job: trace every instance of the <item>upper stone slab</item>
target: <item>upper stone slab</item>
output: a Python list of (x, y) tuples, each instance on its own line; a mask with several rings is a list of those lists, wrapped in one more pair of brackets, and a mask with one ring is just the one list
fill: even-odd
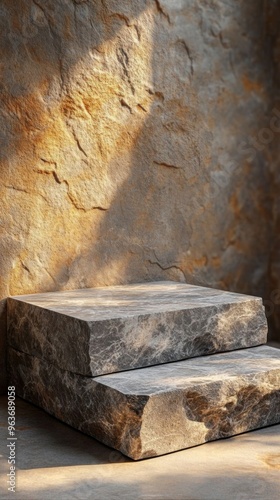
[(84, 375), (97, 376), (103, 374), (169, 362), (202, 355), (260, 345), (266, 342), (267, 324), (263, 306), (260, 298), (174, 282), (155, 282), (121, 286), (58, 292), (12, 297), (8, 299), (8, 341), (11, 346), (21, 351), (47, 360), (63, 369)]

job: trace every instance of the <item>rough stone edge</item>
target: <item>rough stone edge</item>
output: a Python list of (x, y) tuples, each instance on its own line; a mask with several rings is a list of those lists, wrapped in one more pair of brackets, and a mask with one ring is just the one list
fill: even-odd
[[(174, 448), (164, 448), (160, 452), (155, 449), (148, 449), (143, 448), (141, 433), (143, 426), (142, 420), (146, 418), (145, 413), (149, 403), (153, 404), (155, 398), (162, 398), (159, 394), (148, 396), (138, 395), (134, 396), (125, 394), (104, 384), (99, 381), (60, 370), (56, 367), (43, 363), (39, 359), (16, 351), (10, 348), (8, 357), (9, 363), (9, 384), (15, 385), (17, 395), (39, 406), (58, 419), (91, 436), (105, 444), (118, 450), (135, 460), (157, 456), (225, 437), (230, 437), (239, 433), (249, 431), (280, 422), (280, 413), (271, 412), (262, 417), (261, 422), (249, 420), (249, 423), (238, 432), (229, 430), (222, 435), (215, 436), (208, 433), (206, 437), (188, 445), (180, 445)], [(254, 387), (258, 391), (257, 382), (267, 381), (270, 377), (274, 378), (274, 372), (280, 373), (280, 369), (268, 370), (257, 377), (255, 373), (245, 377), (245, 388), (250, 386), (251, 378), (254, 382)], [(168, 405), (169, 399), (180, 393), (178, 389), (166, 392), (167, 396), (160, 400), (161, 405)], [(86, 412), (90, 407), (90, 414), (94, 415), (95, 421), (89, 422)], [(280, 398), (280, 382), (274, 391), (278, 399)], [(272, 391), (263, 395), (271, 405), (269, 397), (275, 395)], [(146, 427), (150, 425), (147, 418)], [(208, 384), (211, 388), (211, 380)]]

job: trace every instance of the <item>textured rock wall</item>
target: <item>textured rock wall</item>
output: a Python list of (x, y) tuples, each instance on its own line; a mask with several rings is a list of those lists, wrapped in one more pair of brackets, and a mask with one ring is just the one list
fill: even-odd
[[(270, 161), (269, 163), (271, 175), (271, 190), (272, 206), (271, 210), (272, 226), (273, 231), (269, 243), (269, 254), (268, 285), (265, 302), (266, 304), (270, 328), (274, 337), (280, 341), (280, 201), (279, 197), (280, 185), (280, 132), (279, 119), (274, 125), (270, 126), (270, 133), (266, 132), (267, 138), (267, 146), (270, 151)], [(273, 77), (273, 106), (272, 117), (280, 118), (280, 33), (279, 29), (280, 15), (280, 4), (276, 0), (272, 0), (269, 4), (269, 15), (270, 35), (272, 39), (273, 53), (273, 66), (274, 70)]]
[[(1, 197), (0, 245), (1, 265), (0, 297), (17, 294), (163, 279), (184, 281), (248, 293), (265, 294), (269, 259), (268, 247), (272, 230), (270, 185), (271, 181), (271, 149), (256, 134), (271, 121), (273, 105), (273, 57), (267, 1), (261, 0), (238, 2), (231, 0), (94, 0), (3, 0), (0, 5), (1, 89), (0, 125)], [(5, 300), (2, 304), (2, 345), (5, 331)]]

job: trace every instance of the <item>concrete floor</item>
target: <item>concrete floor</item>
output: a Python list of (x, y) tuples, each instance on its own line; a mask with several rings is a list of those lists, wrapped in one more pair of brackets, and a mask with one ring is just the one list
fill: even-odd
[(0, 419), (0, 462), (1, 466), (0, 481), (0, 498), (4, 500), (14, 498), (18, 500), (64, 500), (69, 499), (118, 500), (280, 500), (280, 424), (271, 427), (156, 458), (135, 462), (60, 422), (34, 406), (18, 398), (16, 402), (16, 420), (17, 432), (16, 455), (17, 460), (16, 483), (16, 493), (7, 492), (7, 486), (7, 397), (0, 397), (1, 408)]

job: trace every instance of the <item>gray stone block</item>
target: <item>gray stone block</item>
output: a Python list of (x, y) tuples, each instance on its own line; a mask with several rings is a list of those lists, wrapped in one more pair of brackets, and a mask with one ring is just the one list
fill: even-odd
[(17, 394), (22, 397), (43, 408), (52, 415), (136, 460), (163, 454), (255, 429), (280, 422), (280, 350), (264, 346), (249, 349), (187, 360), (125, 372), (101, 376), (96, 378), (86, 377), (64, 371), (43, 360), (9, 349), (10, 383), (16, 386)]
[(155, 282), (132, 285), (58, 292), (14, 297), (8, 298), (8, 344), (18, 350), (44, 359), (63, 369), (84, 375), (96, 376), (109, 373), (180, 360), (192, 357), (264, 344), (267, 336), (267, 324), (261, 298), (173, 282)]

